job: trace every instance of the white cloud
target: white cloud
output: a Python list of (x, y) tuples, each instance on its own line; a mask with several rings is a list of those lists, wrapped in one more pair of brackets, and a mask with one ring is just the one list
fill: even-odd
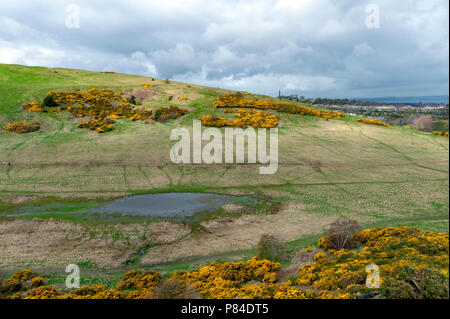
[(19, 2), (5, 1), (0, 2), (0, 63), (16, 63), (133, 73), (269, 94), (277, 94), (278, 89), (303, 95), (338, 96), (362, 96), (368, 94), (377, 95), (397, 89), (396, 95), (448, 93), (448, 0), (418, 1), (414, 0), (374, 0), (380, 7), (381, 29), (368, 29), (365, 24), (367, 3), (358, 1), (312, 0), (163, 0), (132, 0), (125, 2), (117, 0), (75, 1), (81, 10), (80, 29), (65, 28), (66, 11), (65, 6), (73, 1), (23, 0)]
[(9, 48), (5, 46), (4, 42), (0, 42), (0, 62), (2, 63), (13, 64), (17, 62), (23, 55), (23, 52), (17, 49)]

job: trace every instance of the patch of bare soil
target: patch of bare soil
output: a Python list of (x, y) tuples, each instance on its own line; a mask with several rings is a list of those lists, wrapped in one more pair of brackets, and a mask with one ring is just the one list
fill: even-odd
[(156, 97), (161, 95), (165, 93), (164, 92), (155, 88), (136, 88), (138, 89), (134, 89), (133, 93), (125, 93), (124, 96), (129, 97), (131, 97), (131, 95), (134, 95), (137, 101), (141, 103), (152, 97)]
[(183, 225), (167, 222), (145, 224), (109, 225), (86, 227), (72, 223), (38, 219), (28, 220), (16, 220), (0, 222), (0, 268), (41, 267), (64, 267), (69, 264), (89, 261), (101, 267), (106, 266), (118, 267), (126, 260), (129, 255), (144, 245), (151, 243), (169, 243), (189, 233), (189, 228)]
[(241, 205), (235, 204), (226, 204), (221, 207), (225, 212), (232, 213), (237, 213), (243, 211), (245, 207)]
[(12, 198), (11, 203), (14, 204), (21, 204), (26, 202), (31, 201), (38, 199), (38, 197), (37, 196), (29, 195), (23, 195), (19, 196)]
[(254, 248), (262, 234), (268, 234), (273, 235), (278, 237), (285, 241), (293, 240), (303, 235), (321, 232), (325, 226), (332, 222), (334, 218), (333, 216), (316, 216), (302, 212), (302, 207), (294, 204), (288, 204), (279, 213), (272, 215), (246, 215), (233, 219), (222, 218), (202, 223), (202, 225), (210, 231), (191, 235), (178, 242), (166, 245), (153, 247), (148, 250), (141, 260), (143, 265), (148, 265), (157, 264), (186, 259), (195, 256), (206, 256), (215, 254), (226, 251), (233, 251)]

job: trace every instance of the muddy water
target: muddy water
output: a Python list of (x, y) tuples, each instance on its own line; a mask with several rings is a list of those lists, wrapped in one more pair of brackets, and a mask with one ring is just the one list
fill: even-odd
[(239, 202), (246, 201), (246, 197), (239, 197), (228, 195), (223, 195), (203, 193), (162, 193), (160, 194), (152, 194), (129, 196), (121, 198), (106, 204), (102, 207), (96, 209), (96, 211), (106, 213), (120, 213), (123, 215), (135, 215), (161, 217), (188, 217), (199, 213), (212, 212), (218, 210), (222, 205)]
[(192, 221), (194, 217), (207, 213), (218, 211), (223, 205), (230, 204), (236, 204), (250, 209), (258, 206), (259, 201), (255, 198), (242, 196), (223, 195), (208, 193), (161, 193), (159, 194), (152, 194), (128, 196), (108, 201), (91, 201), (87, 200), (83, 201), (73, 200), (46, 200), (42, 202), (37, 202), (32, 205), (28, 204), (21, 205), (2, 210), (0, 208), (0, 216), (20, 217), (24, 217), (28, 216), (48, 218), (59, 218), (71, 220), (89, 221), (89, 220), (118, 222), (140, 220), (152, 218), (165, 218), (177, 221), (187, 222)]

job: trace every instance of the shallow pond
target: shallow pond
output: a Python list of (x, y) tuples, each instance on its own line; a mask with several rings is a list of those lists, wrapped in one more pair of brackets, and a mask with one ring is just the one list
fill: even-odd
[(201, 193), (163, 193), (161, 194), (153, 194), (130, 196), (124, 197), (107, 204), (96, 211), (107, 213), (120, 213), (124, 215), (142, 215), (160, 217), (191, 216), (198, 213), (217, 211), (223, 205), (238, 202), (248, 202), (249, 198), (224, 195)]
[(157, 194), (151, 194), (127, 196), (110, 201), (78, 201), (74, 200), (68, 201), (47, 201), (30, 205), (24, 205), (3, 211), (1, 215), (5, 216), (42, 217), (62, 217), (66, 219), (73, 219), (72, 216), (85, 216), (84, 219), (100, 218), (101, 219), (130, 219), (154, 217), (159, 218), (159, 217), (179, 220), (185, 220), (197, 215), (218, 211), (223, 205), (230, 204), (237, 204), (247, 207), (253, 207), (257, 206), (258, 200), (250, 197), (214, 194), (210, 193), (161, 193)]

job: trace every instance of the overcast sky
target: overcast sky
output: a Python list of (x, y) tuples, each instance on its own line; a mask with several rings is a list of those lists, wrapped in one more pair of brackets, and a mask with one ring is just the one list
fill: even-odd
[(71, 0), (0, 0), (0, 63), (9, 63), (120, 72), (146, 75), (218, 87), (275, 95), (281, 90), (283, 94), (296, 94), (312, 97), (363, 97), (431, 95), (448, 94), (449, 76), (449, 33), (448, 0), (254, 0), (126, 0)]

